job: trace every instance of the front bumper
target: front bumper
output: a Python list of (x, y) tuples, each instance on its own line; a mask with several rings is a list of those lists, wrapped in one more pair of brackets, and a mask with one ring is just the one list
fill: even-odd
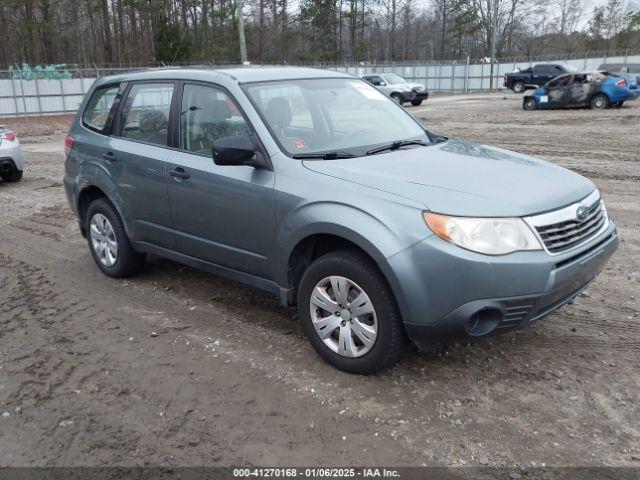
[(21, 171), (24, 169), (23, 160), (23, 156), (20, 143), (16, 140), (12, 141), (2, 140), (0, 143), (0, 163), (3, 163), (5, 161), (10, 161), (12, 166), (13, 170)]
[(580, 248), (563, 255), (550, 255), (544, 251), (520, 252), (504, 256), (491, 257), (467, 251), (433, 236), (389, 259), (393, 272), (403, 272), (391, 281), (402, 313), (407, 334), (418, 347), (427, 348), (431, 345), (466, 336), (481, 336), (491, 333), (500, 333), (530, 325), (559, 308), (580, 293), (598, 274), (618, 247), (616, 226), (611, 221), (607, 229)]
[(428, 91), (424, 90), (425, 91), (417, 91), (413, 90), (409, 92), (402, 92), (403, 100), (405, 102), (410, 102), (418, 100), (425, 100), (427, 99), (429, 95)]

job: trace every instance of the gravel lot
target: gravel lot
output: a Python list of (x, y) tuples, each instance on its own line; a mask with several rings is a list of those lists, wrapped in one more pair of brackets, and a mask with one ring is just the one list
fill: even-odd
[(521, 470), (543, 465), (599, 465), (640, 466), (640, 119), (640, 101), (603, 112), (584, 110), (525, 112), (516, 94), (435, 96), (422, 107), (409, 109), (434, 131), (449, 136), (485, 142), (547, 159), (589, 176), (599, 187), (620, 230), (621, 247), (599, 278), (574, 302), (528, 330), (430, 353), (409, 353), (395, 369), (369, 378), (343, 374), (322, 363), (304, 339), (294, 311), (280, 307), (276, 298), (260, 291), (154, 257), (142, 275), (122, 282), (104, 277), (94, 265), (67, 204), (62, 186), (64, 135), (30, 123), (49, 136), (22, 136), (27, 167), (22, 183), (0, 186), (0, 465), (227, 465), (231, 464), (504, 466)]

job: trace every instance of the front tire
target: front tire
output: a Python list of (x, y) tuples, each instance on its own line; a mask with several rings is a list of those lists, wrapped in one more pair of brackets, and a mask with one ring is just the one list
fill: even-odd
[(528, 111), (537, 109), (537, 103), (534, 97), (526, 97), (523, 101), (523, 109)]
[(399, 359), (405, 349), (407, 341), (399, 311), (393, 294), (385, 279), (373, 262), (359, 251), (347, 249), (329, 253), (313, 261), (304, 274), (299, 285), (297, 298), (300, 322), (306, 336), (317, 353), (326, 361), (337, 369), (356, 374), (372, 374), (391, 366)]
[(105, 275), (116, 278), (125, 278), (138, 273), (144, 264), (145, 255), (137, 252), (133, 249), (126, 233), (122, 220), (112, 204), (105, 198), (100, 198), (93, 201), (88, 208), (85, 223), (89, 247), (95, 262)]
[(12, 183), (17, 182), (21, 180), (23, 176), (23, 171), (19, 170), (11, 170), (9, 171), (0, 173), (0, 177), (2, 181), (8, 183)]
[(597, 94), (593, 96), (591, 100), (590, 105), (592, 109), (605, 109), (609, 108), (609, 100), (607, 96), (603, 94)]
[(392, 99), (402, 106), (404, 103), (402, 96), (403, 95), (401, 95), (397, 93), (392, 93), (391, 96)]

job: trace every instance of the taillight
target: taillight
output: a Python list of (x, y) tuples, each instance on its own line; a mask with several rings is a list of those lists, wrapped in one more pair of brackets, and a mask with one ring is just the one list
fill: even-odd
[(620, 86), (618, 87), (627, 86), (627, 83), (625, 79), (619, 79), (615, 84), (615, 86)]
[(74, 140), (71, 136), (67, 136), (65, 140), (65, 156), (68, 156), (73, 147), (74, 144)]
[(0, 138), (5, 139), (9, 141), (14, 141), (15, 139), (15, 135), (13, 131), (7, 131), (5, 132), (0, 134)]

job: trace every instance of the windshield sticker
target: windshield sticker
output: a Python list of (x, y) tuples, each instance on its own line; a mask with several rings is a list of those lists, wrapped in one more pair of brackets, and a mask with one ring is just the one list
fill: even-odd
[(356, 89), (356, 90), (367, 98), (373, 100), (386, 100), (386, 97), (372, 86), (370, 86), (363, 82), (349, 82), (350, 85)]
[(304, 140), (298, 140), (293, 143), (294, 148), (299, 149), (307, 148), (306, 147)]

